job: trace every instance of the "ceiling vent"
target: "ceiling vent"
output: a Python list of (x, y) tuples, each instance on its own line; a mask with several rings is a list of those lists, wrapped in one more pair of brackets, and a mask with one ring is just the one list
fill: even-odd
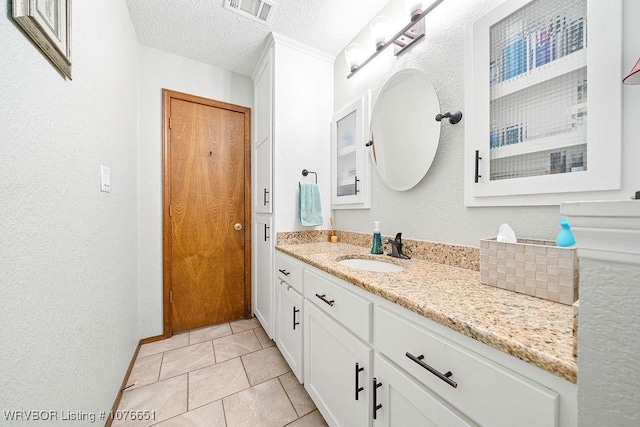
[(271, 20), (277, 4), (273, 1), (267, 0), (225, 0), (224, 5), (225, 8), (264, 24), (269, 24)]

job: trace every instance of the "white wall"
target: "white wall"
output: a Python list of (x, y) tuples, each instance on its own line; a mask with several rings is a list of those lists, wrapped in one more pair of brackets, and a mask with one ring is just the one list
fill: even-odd
[(275, 231), (309, 230), (311, 227), (303, 227), (298, 219), (298, 202), (299, 182), (314, 182), (315, 175), (302, 176), (301, 171), (305, 169), (316, 172), (321, 199), (323, 226), (314, 228), (328, 228), (331, 214), (330, 181), (330, 150), (333, 79), (333, 58), (302, 45), (280, 36), (276, 36), (275, 56), (274, 137), (274, 190), (273, 199), (276, 216)]
[(253, 82), (249, 77), (150, 48), (140, 46), (139, 51), (140, 75), (139, 98), (139, 199), (138, 209), (139, 219), (140, 334), (142, 338), (160, 335), (163, 331), (162, 314), (162, 200), (162, 92), (163, 88), (252, 108), (253, 104)]
[(577, 251), (580, 261), (580, 296), (578, 341), (578, 426), (583, 427), (616, 426), (640, 426), (640, 394), (639, 390), (640, 368), (640, 334), (638, 327), (640, 316), (639, 304), (640, 296), (640, 201), (627, 201), (570, 203), (562, 205), (562, 210), (574, 225), (573, 229), (577, 243)]
[(640, 299), (640, 265), (635, 265), (609, 262), (581, 257), (580, 262), (580, 293), (578, 365), (579, 373), (578, 386), (578, 424), (582, 427), (615, 426), (637, 426), (640, 421), (640, 395), (638, 391), (638, 381), (640, 377), (640, 362), (637, 357), (640, 350), (640, 334), (637, 328), (640, 317), (638, 306)]
[[(402, 231), (404, 236), (418, 239), (479, 246), (479, 239), (496, 235), (498, 227), (503, 222), (508, 223), (520, 237), (554, 239), (559, 229), (557, 222), (560, 217), (558, 206), (482, 208), (464, 208), (464, 116), (462, 122), (456, 125), (443, 123), (439, 147), (433, 164), (426, 176), (417, 186), (407, 192), (395, 192), (385, 187), (374, 172), (372, 176), (372, 206), (371, 210), (335, 211), (336, 222), (339, 229), (367, 232), (372, 230), (374, 220), (380, 220), (384, 235)], [(444, 2), (425, 18), (426, 30), (425, 38), (399, 57), (385, 51), (350, 79), (346, 78), (348, 71), (342, 54), (337, 58), (334, 69), (334, 106), (336, 110), (362, 95), (367, 88), (372, 88), (372, 106), (386, 80), (399, 70), (406, 68), (418, 68), (431, 79), (438, 95), (442, 111), (460, 110), (466, 115), (464, 100), (465, 93), (464, 80), (465, 29), (468, 25), (502, 2), (502, 0), (449, 0)], [(636, 164), (640, 156), (640, 146), (636, 137), (640, 132), (640, 124), (637, 119), (640, 114), (640, 87), (623, 86), (623, 191), (602, 192), (596, 197), (604, 199), (628, 199), (633, 192), (640, 189), (640, 169)], [(628, 72), (639, 58), (640, 30), (634, 23), (634, 17), (640, 16), (640, 3), (633, 0), (624, 0), (624, 43), (623, 70)], [(402, 15), (403, 0), (391, 0), (381, 12), (393, 19)], [(367, 26), (356, 39), (363, 45), (364, 52), (373, 52)]]
[[(139, 339), (138, 319), (137, 222), (137, 106), (138, 60), (137, 42), (124, 0), (104, 2), (94, 1), (74, 2), (72, 22), (73, 81), (66, 81), (11, 20), (7, 1), (0, 2), (0, 71), (0, 128), (2, 132), (0, 155), (0, 311), (3, 323), (0, 332), (0, 407), (2, 411), (23, 409), (65, 411), (99, 412), (110, 409)], [(111, 193), (100, 193), (100, 164), (111, 167)], [(59, 421), (47, 425), (69, 424)]]

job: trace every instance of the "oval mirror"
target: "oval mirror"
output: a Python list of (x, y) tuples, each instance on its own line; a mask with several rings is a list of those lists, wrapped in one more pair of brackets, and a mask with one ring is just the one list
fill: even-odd
[(439, 111), (439, 104), (436, 92), (431, 82), (422, 72), (412, 69), (405, 69), (393, 75), (386, 83), (376, 101), (372, 115), (370, 139), (370, 158), (379, 177), (390, 188), (397, 191), (405, 191), (415, 186), (425, 176), (433, 161), (438, 147), (440, 132), (440, 123), (434, 120)]

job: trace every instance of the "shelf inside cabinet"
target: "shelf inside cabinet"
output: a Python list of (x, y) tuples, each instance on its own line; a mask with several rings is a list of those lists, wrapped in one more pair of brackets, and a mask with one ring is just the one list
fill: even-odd
[(356, 151), (356, 146), (355, 144), (352, 144), (341, 147), (338, 148), (337, 157), (344, 157), (350, 155), (355, 155)]
[(493, 101), (519, 91), (525, 89), (579, 69), (587, 66), (587, 47), (580, 50), (536, 68), (505, 81), (491, 85), (490, 92), (490, 99)]
[(538, 138), (525, 140), (519, 143), (493, 148), (491, 148), (491, 158), (492, 160), (514, 156), (534, 153), (577, 145), (585, 144), (586, 140), (586, 126), (579, 126), (577, 128)]

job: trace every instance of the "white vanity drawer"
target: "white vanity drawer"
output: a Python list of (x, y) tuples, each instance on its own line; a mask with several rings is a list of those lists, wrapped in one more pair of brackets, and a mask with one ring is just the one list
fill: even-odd
[(304, 274), (304, 295), (307, 300), (313, 303), (367, 343), (371, 341), (371, 324), (372, 302), (353, 293), (344, 288), (340, 285), (324, 277), (305, 269)]
[(551, 390), (521, 376), (468, 350), (418, 325), (383, 307), (376, 306), (374, 314), (374, 340), (377, 350), (383, 354), (474, 421), (483, 426), (500, 427), (549, 427), (558, 425), (558, 394)]
[(302, 284), (303, 282), (303, 267), (287, 256), (276, 252), (275, 262), (276, 270), (276, 277), (291, 286), (302, 294), (303, 290)]

